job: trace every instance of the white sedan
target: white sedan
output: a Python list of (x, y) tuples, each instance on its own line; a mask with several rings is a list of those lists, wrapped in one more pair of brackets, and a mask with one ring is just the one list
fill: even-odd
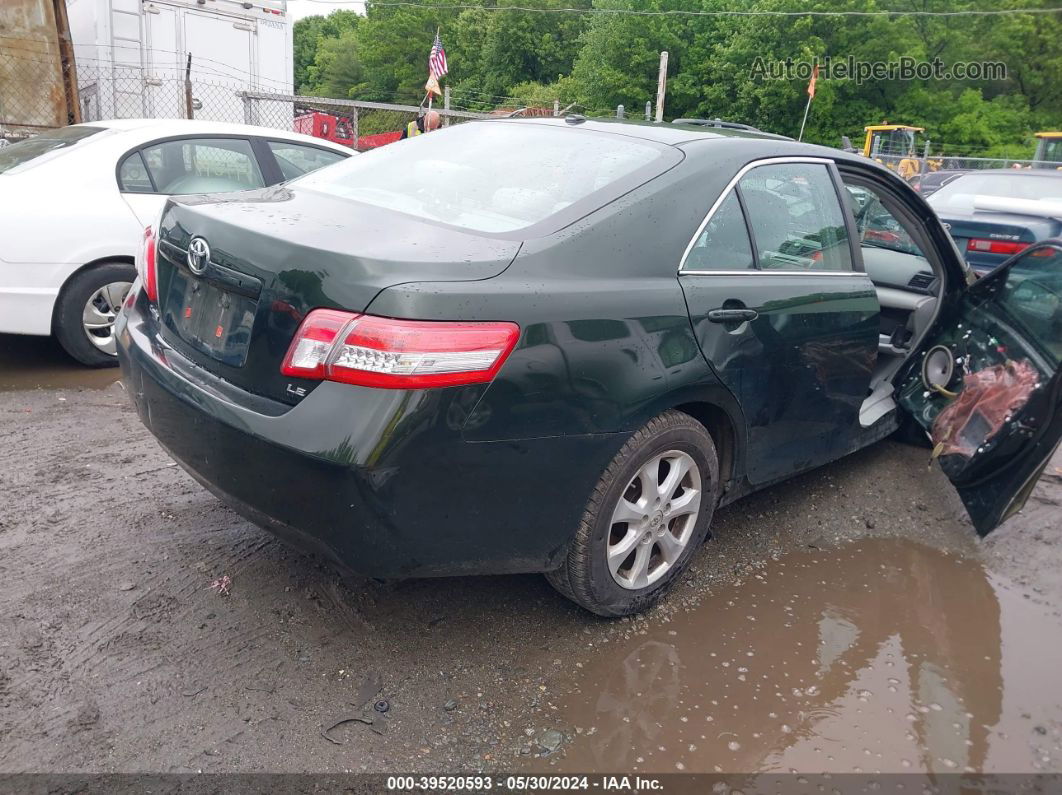
[(89, 366), (115, 365), (114, 318), (135, 276), (134, 253), (146, 227), (157, 220), (167, 196), (251, 190), (279, 183), (353, 155), (352, 149), (313, 137), (247, 125), (181, 120), (117, 120), (69, 126), (0, 148), (0, 333), (55, 335), (70, 356)]

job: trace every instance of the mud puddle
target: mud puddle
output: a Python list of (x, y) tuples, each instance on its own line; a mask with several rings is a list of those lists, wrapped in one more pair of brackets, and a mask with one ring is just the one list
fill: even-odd
[(96, 369), (82, 366), (67, 355), (54, 339), (45, 337), (0, 334), (0, 392), (36, 389), (79, 389), (84, 388), (95, 389), (107, 387), (119, 379), (120, 371), (116, 367)]
[(904, 540), (874, 539), (855, 542), (836, 550), (811, 550), (784, 556), (726, 590), (714, 590), (698, 608), (664, 623), (634, 623), (629, 638), (597, 646), (595, 657), (582, 662), (569, 695), (558, 704), (557, 721), (574, 737), (564, 756), (551, 765), (568, 771), (701, 772), (1001, 772), (1062, 769), (1062, 711), (1058, 673), (1062, 666), (1062, 621), (1057, 612), (1031, 602), (1014, 586), (986, 572), (981, 564)]

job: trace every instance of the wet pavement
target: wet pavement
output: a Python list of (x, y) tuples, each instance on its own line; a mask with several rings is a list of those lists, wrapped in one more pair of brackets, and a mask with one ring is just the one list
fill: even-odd
[[(983, 541), (972, 532), (957, 498), (924, 450), (887, 441), (719, 510), (712, 535), (670, 596), (644, 616), (603, 622), (565, 601), (537, 575), (384, 582), (345, 577), (321, 561), (289, 548), (225, 508), (171, 461), (138, 422), (114, 370), (87, 370), (72, 362), (51, 339), (0, 337), (0, 772), (49, 770), (118, 772), (567, 771), (592, 772), (1009, 772), (1062, 771), (1062, 453), (1049, 466), (1025, 511)], [(225, 596), (213, 586), (223, 577), (231, 587)]]
[(10, 391), (31, 389), (80, 388), (103, 388), (117, 381), (121, 375), (117, 367), (95, 369), (83, 367), (69, 356), (54, 338), (35, 336), (0, 334), (0, 391)]
[(559, 704), (559, 719), (578, 728), (561, 767), (564, 771), (625, 770), (648, 773), (749, 771), (770, 772), (1003, 772), (1057, 768), (1062, 732), (1059, 673), (1062, 668), (1062, 621), (1055, 610), (1032, 603), (1004, 579), (990, 574), (980, 563), (906, 540), (866, 539), (832, 550), (809, 550), (780, 557), (706, 600), (702, 608), (611, 646), (581, 665), (569, 696)]

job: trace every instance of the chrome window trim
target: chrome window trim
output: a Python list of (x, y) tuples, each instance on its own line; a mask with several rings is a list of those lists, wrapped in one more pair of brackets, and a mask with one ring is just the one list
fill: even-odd
[(679, 269), (678, 276), (689, 275), (757, 275), (762, 276), (785, 275), (816, 276), (847, 277), (857, 276), (866, 277), (867, 273), (860, 271), (837, 271), (815, 270), (791, 270), (773, 269), (765, 270), (759, 269), (737, 270), (703, 270)]
[(677, 273), (679, 276), (686, 275), (794, 275), (820, 276), (867, 276), (861, 271), (789, 270), (765, 270), (754, 268), (743, 270), (703, 270), (685, 269), (684, 266), (696, 242), (721, 205), (733, 192), (736, 186), (743, 176), (753, 169), (761, 166), (781, 164), (800, 163), (822, 164), (828, 167), (834, 165), (834, 161), (828, 158), (808, 156), (781, 156), (752, 161), (741, 168), (730, 181), (710, 208), (683, 252)]

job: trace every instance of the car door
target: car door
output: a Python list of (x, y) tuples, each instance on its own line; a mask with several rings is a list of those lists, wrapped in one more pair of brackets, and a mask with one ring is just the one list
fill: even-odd
[(901, 382), (900, 404), (929, 434), (940, 466), (957, 490), (978, 532), (984, 536), (1022, 507), (1062, 436), (1062, 393), (1060, 367), (1062, 360), (1062, 243), (1056, 240), (1031, 247), (967, 288), (930, 333), (910, 371)]
[(117, 172), (118, 186), (126, 202), (143, 227), (155, 222), (169, 195), (239, 191), (264, 187), (268, 184), (249, 138), (235, 136), (187, 136), (149, 142), (127, 153), (119, 160)]
[(698, 341), (707, 360), (739, 401), (746, 416), (748, 477), (754, 485), (769, 482), (828, 461), (851, 450), (858, 428), (859, 409), (868, 392), (872, 367), (877, 357), (879, 305), (873, 285), (862, 269), (858, 249), (854, 249), (851, 214), (842, 206), (839, 181), (830, 160), (803, 157), (770, 159), (745, 165), (714, 204), (685, 253), (679, 275)]

